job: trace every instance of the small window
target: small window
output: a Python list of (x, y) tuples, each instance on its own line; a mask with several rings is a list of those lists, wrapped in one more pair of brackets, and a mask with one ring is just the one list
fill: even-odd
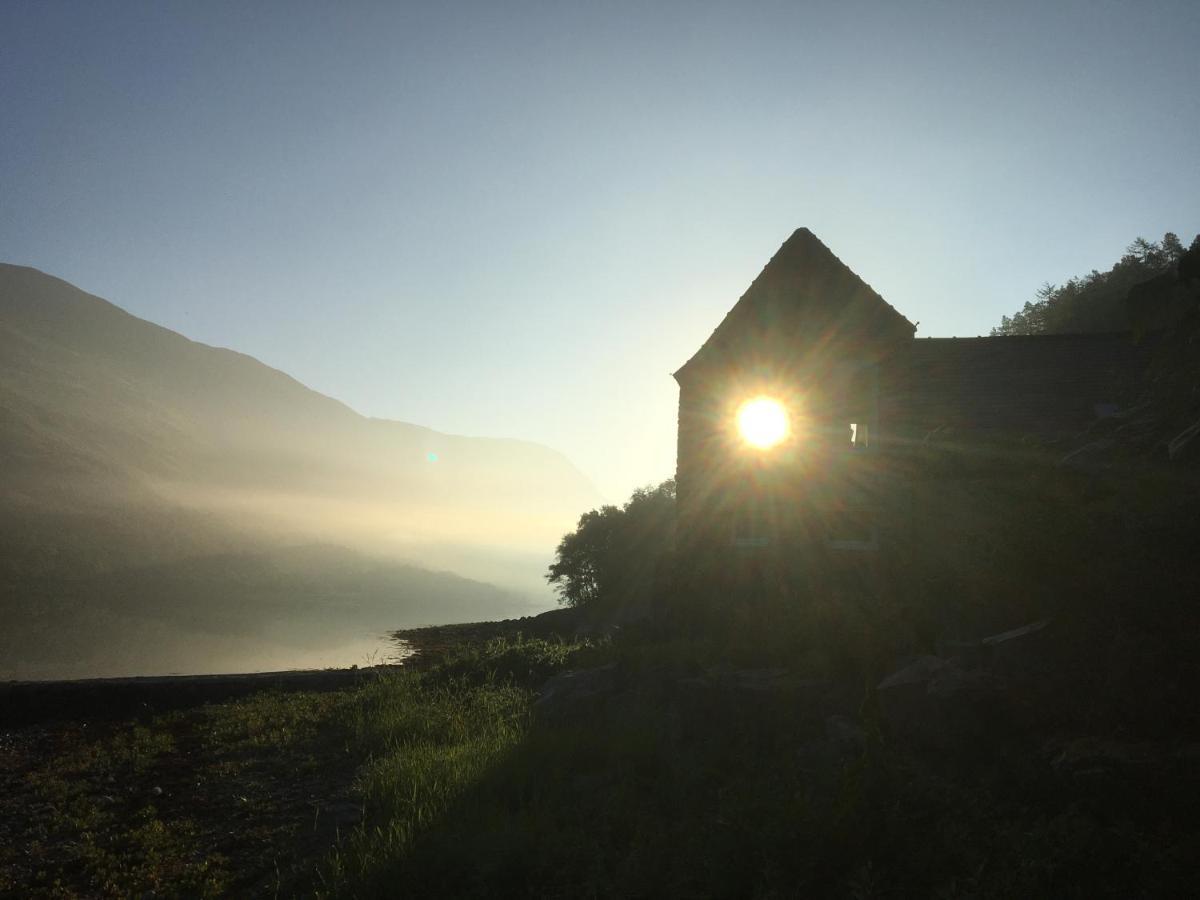
[(866, 450), (870, 445), (873, 427), (878, 415), (878, 366), (869, 364), (853, 364), (846, 373), (844, 383), (844, 392), (841, 399), (842, 419), (848, 426), (848, 449), (856, 451)]
[(869, 445), (869, 423), (850, 423), (850, 449), (855, 450), (861, 450), (866, 449)]
[(845, 550), (874, 550), (877, 546), (877, 531), (874, 513), (867, 507), (855, 507), (828, 512), (826, 516), (826, 535), (829, 546), (834, 549)]
[(732, 542), (734, 546), (752, 548), (769, 546), (771, 542), (768, 524), (761, 513), (745, 511), (735, 516)]

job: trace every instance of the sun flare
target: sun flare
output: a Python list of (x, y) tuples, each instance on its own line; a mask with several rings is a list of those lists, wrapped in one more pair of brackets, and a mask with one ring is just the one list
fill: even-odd
[(739, 433), (748, 444), (760, 449), (767, 449), (781, 443), (789, 434), (789, 416), (783, 405), (777, 401), (765, 396), (761, 396), (744, 402), (737, 412), (737, 422)]

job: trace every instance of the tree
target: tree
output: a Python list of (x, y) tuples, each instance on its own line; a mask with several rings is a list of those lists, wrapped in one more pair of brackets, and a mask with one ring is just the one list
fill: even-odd
[(556, 589), (560, 602), (570, 606), (622, 606), (650, 596), (658, 562), (673, 544), (675, 517), (675, 480), (667, 480), (657, 486), (637, 489), (623, 507), (609, 505), (583, 513), (575, 531), (564, 536), (557, 548), (555, 561), (549, 568), (547, 579)]
[(1138, 238), (1127, 247), (1125, 255), (1106, 273), (1095, 270), (1085, 276), (1073, 278), (1061, 286), (1046, 283), (1037, 291), (1035, 300), (1025, 303), (1023, 309), (1010, 316), (1003, 316), (1000, 324), (991, 331), (992, 336), (1084, 332), (1121, 331), (1130, 327), (1124, 303), (1132, 287), (1163, 273), (1178, 263), (1185, 250), (1176, 234), (1167, 232), (1160, 243)]

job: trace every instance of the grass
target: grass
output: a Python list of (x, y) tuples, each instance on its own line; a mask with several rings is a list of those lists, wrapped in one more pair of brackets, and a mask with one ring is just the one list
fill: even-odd
[(77, 722), (0, 732), (0, 896), (125, 897), (152, 891), (159, 896), (215, 897), (236, 894), (357, 893), (372, 883), (455, 798), (526, 734), (534, 686), (565, 665), (579, 646), (516, 637), (465, 647), (448, 661), (424, 671), (400, 672), (349, 690), (320, 693), (263, 692), (243, 700), (208, 705), (142, 720), (91, 724)]
[(232, 892), (262, 892), (291, 874), (288, 860), (328, 842), (328, 828), (310, 827), (324, 806), (347, 799), (355, 762), (344, 738), (326, 728), (350, 698), (340, 694), (263, 694), (235, 702), (205, 706), (144, 721), (26, 728), (4, 733), (0, 763), (0, 895), (127, 897), (150, 891), (167, 896), (226, 896)]
[[(806, 670), (768, 690), (746, 689), (730, 678), (729, 641), (641, 638), (596, 645), (511, 636), (463, 646), (437, 664), (326, 694), (264, 694), (89, 733), (84, 726), (6, 734), (0, 814), (0, 894), (28, 896), (167, 896), (472, 897), (1107, 896), (1172, 895), (1194, 885), (1200, 779), (1190, 758), (1162, 748), (1141, 751), (1153, 764), (1070, 772), (1053, 763), (1059, 747), (1020, 741), (953, 759), (923, 757), (889, 744), (872, 722), (860, 688), (816, 690)], [(620, 677), (611, 690), (553, 715), (534, 706), (536, 687), (557, 671), (613, 662)], [(826, 717), (834, 711), (861, 725), (860, 738), (841, 745), (826, 738)]]
[[(1055, 767), (1058, 746), (1022, 739), (955, 758), (927, 758), (890, 744), (872, 724), (863, 693), (816, 697), (803, 679), (767, 691), (741, 690), (722, 680), (712, 644), (674, 639), (662, 645), (644, 641), (572, 648), (493, 642), (404, 687), (379, 686), (361, 733), (379, 749), (359, 781), (369, 811), (366, 826), (341, 845), (321, 887), (327, 896), (551, 897), (1030, 896), (1152, 896), (1184, 893), (1193, 886), (1199, 774), (1167, 746), (1156, 747), (1151, 765), (1082, 772)], [(615, 661), (622, 675), (618, 689), (562, 718), (531, 714), (525, 673), (547, 657), (570, 666)], [(825, 738), (825, 718), (831, 701), (862, 727), (861, 742), (839, 747)]]
[(358, 774), (357, 791), (370, 812), (364, 824), (339, 845), (321, 875), (325, 893), (334, 896), (367, 892), (385, 894), (398, 865), (409, 855), (417, 836), (439, 819), (456, 797), (480, 779), (501, 757), (520, 742), (528, 728), (529, 690), (510, 685), (454, 683), (426, 686), (416, 679), (402, 677), (382, 684), (363, 693), (350, 716), (354, 735), (373, 752)]

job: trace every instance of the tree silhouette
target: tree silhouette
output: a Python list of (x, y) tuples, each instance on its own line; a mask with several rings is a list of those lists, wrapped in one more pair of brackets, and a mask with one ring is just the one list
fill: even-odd
[(1152, 242), (1140, 237), (1127, 247), (1125, 255), (1106, 273), (1095, 270), (1085, 276), (1073, 278), (1062, 285), (1045, 284), (1037, 290), (1035, 300), (1026, 302), (1022, 310), (1002, 318), (1001, 323), (990, 331), (993, 336), (1119, 331), (1127, 330), (1129, 323), (1124, 303), (1131, 287), (1170, 270), (1185, 253), (1177, 234), (1167, 232), (1161, 242)]
[(583, 513), (575, 531), (564, 536), (557, 548), (555, 561), (549, 568), (547, 579), (556, 588), (561, 603), (571, 606), (619, 606), (649, 595), (658, 562), (674, 541), (675, 485), (673, 478), (653, 487), (637, 489), (623, 507), (609, 505)]

